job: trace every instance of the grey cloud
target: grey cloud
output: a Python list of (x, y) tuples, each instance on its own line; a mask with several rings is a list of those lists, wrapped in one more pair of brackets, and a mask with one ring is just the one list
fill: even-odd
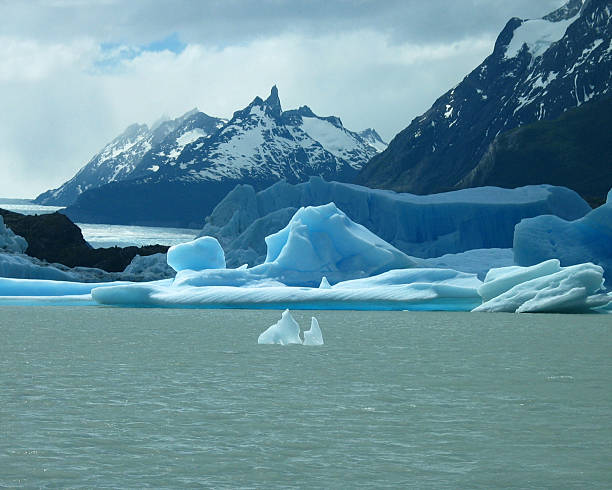
[(111, 1), (40, 0), (34, 8), (29, 2), (0, 2), (0, 14), (4, 20), (4, 35), (22, 35), (44, 39), (64, 40), (68, 37), (91, 36), (102, 42), (146, 43), (163, 38), (174, 32), (179, 32), (184, 41), (218, 45), (248, 42), (257, 38), (289, 33), (314, 36), (329, 33), (368, 29), (384, 32), (397, 42), (441, 43), (486, 35), (495, 35), (511, 17), (539, 17), (559, 6), (563, 0), (419, 0), (216, 0), (202, 1), (184, 0), (164, 1), (149, 0), (124, 2)]

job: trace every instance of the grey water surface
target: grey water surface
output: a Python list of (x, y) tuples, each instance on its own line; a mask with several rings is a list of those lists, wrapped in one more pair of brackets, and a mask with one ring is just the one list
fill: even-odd
[(55, 488), (129, 487), (300, 488), (612, 488), (612, 315), (538, 315), (388, 312), (294, 312), (295, 319), (308, 329), (311, 315), (317, 316), (326, 344), (320, 347), (257, 345), (257, 335), (280, 318), (279, 311), (1, 307), (0, 312), (0, 487)]

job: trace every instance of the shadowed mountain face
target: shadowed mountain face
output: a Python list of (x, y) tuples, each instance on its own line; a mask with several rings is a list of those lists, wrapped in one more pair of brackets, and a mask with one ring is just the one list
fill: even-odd
[(150, 130), (145, 126), (133, 126), (111, 143), (72, 179), (57, 190), (50, 191), (38, 197), (37, 202), (48, 204), (70, 204), (64, 212), (76, 221), (89, 222), (201, 227), (204, 218), (219, 200), (238, 183), (249, 183), (260, 190), (282, 179), (292, 182), (301, 182), (314, 175), (344, 181), (353, 179), (364, 163), (387, 146), (373, 129), (357, 133), (347, 130), (338, 117), (318, 117), (306, 106), (287, 111), (282, 110), (277, 88), (273, 87), (267, 100), (257, 97), (245, 108), (236, 112), (228, 122), (194, 111), (176, 120), (166, 122)]
[[(427, 112), (416, 119), (393, 139), (386, 150), (373, 158), (358, 175), (356, 182), (368, 186), (422, 194), (440, 192), (465, 186), (470, 173), (478, 165), (496, 136), (511, 129), (537, 121), (555, 119), (569, 109), (609, 94), (612, 75), (611, 20), (612, 8), (607, 0), (572, 0), (563, 7), (542, 19), (529, 20), (511, 19), (497, 39), (493, 53), (460, 83), (437, 100)], [(516, 186), (533, 182), (518, 180)]]
[(541, 121), (520, 127), (501, 134), (496, 137), (479, 163), (466, 177), (459, 182), (458, 187), (464, 188), (488, 185), (511, 188), (529, 184), (547, 183), (569, 187), (576, 191), (592, 206), (598, 206), (604, 203), (608, 192), (612, 186), (612, 97), (607, 97), (570, 110), (557, 119), (550, 121)]

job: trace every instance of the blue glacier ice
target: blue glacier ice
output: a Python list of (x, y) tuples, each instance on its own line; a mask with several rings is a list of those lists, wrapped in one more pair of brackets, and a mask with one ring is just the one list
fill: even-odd
[(218, 241), (214, 237), (204, 236), (188, 242), (175, 245), (170, 247), (167, 253), (167, 264), (176, 271), (189, 270), (222, 269), (226, 267), (224, 252)]
[(171, 285), (134, 284), (93, 290), (92, 297), (102, 305), (143, 306), (231, 308), (358, 309), (405, 309), (470, 310), (482, 302), (476, 290), (481, 284), (476, 275), (456, 271), (431, 268), (410, 268), (415, 264), (409, 257), (374, 235), (364, 227), (354, 223), (332, 203), (317, 207), (309, 207), (298, 210), (286, 228), (266, 238), (268, 249), (266, 262), (252, 268), (195, 270), (180, 270)]
[(472, 310), (478, 312), (499, 312), (534, 313), (538, 312), (557, 313), (583, 313), (608, 304), (611, 299), (603, 291), (603, 269), (599, 266), (589, 263), (579, 264), (562, 268), (558, 260), (552, 259), (530, 267), (522, 267), (516, 266), (497, 269), (493, 269), (488, 273), (484, 283), (478, 290), (484, 303)]
[(319, 287), (324, 277), (331, 283), (380, 274), (389, 270), (413, 267), (415, 263), (411, 258), (375, 235), (363, 226), (353, 222), (340, 210), (332, 202), (323, 206), (300, 208), (286, 226), (278, 232), (266, 237), (267, 253), (265, 262), (255, 267), (243, 269), (227, 269), (194, 271), (182, 270), (177, 273), (175, 284), (179, 286), (263, 286), (278, 285)]
[(222, 200), (209, 217), (200, 235), (215, 236), (223, 246), (228, 267), (235, 267), (247, 263), (251, 266), (264, 262), (266, 255), (265, 237), (284, 228), (298, 209), (305, 206), (316, 206), (334, 202), (351, 220), (364, 226), (382, 239), (410, 256), (428, 258), (459, 253), (474, 249), (512, 248), (514, 228), (522, 219), (545, 214), (557, 215), (564, 219), (574, 220), (585, 215), (591, 207), (575, 192), (566, 188), (547, 185), (535, 185), (512, 189), (481, 187), (425, 196), (370, 189), (362, 186), (335, 182), (327, 182), (318, 177), (312, 177), (309, 182), (294, 185), (280, 182), (258, 193), (250, 185), (239, 185)]
[(612, 189), (608, 194), (607, 203), (591, 211), (583, 218), (572, 221), (567, 221), (556, 216), (545, 215), (523, 220), (516, 227), (514, 238), (514, 255), (515, 261), (518, 265), (529, 266), (550, 259), (557, 258), (563, 266), (575, 265), (585, 262), (592, 262), (603, 267), (607, 287), (612, 288)]
[(278, 344), (282, 345), (297, 344), (302, 344), (302, 340), (299, 335), (300, 331), (299, 325), (291, 315), (289, 310), (287, 308), (282, 314), (281, 319), (276, 323), (265, 330), (258, 338), (258, 344)]

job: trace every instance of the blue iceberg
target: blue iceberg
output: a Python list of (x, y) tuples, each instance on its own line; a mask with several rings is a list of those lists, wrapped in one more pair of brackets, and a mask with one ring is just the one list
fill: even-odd
[(523, 220), (516, 226), (514, 238), (514, 255), (515, 261), (518, 265), (527, 266), (533, 265), (546, 260), (556, 258), (564, 266), (574, 265), (589, 261), (603, 267), (605, 276), (609, 288), (612, 281), (612, 189), (608, 194), (607, 203), (591, 211), (583, 218), (572, 221), (567, 221), (556, 216), (546, 215)]

